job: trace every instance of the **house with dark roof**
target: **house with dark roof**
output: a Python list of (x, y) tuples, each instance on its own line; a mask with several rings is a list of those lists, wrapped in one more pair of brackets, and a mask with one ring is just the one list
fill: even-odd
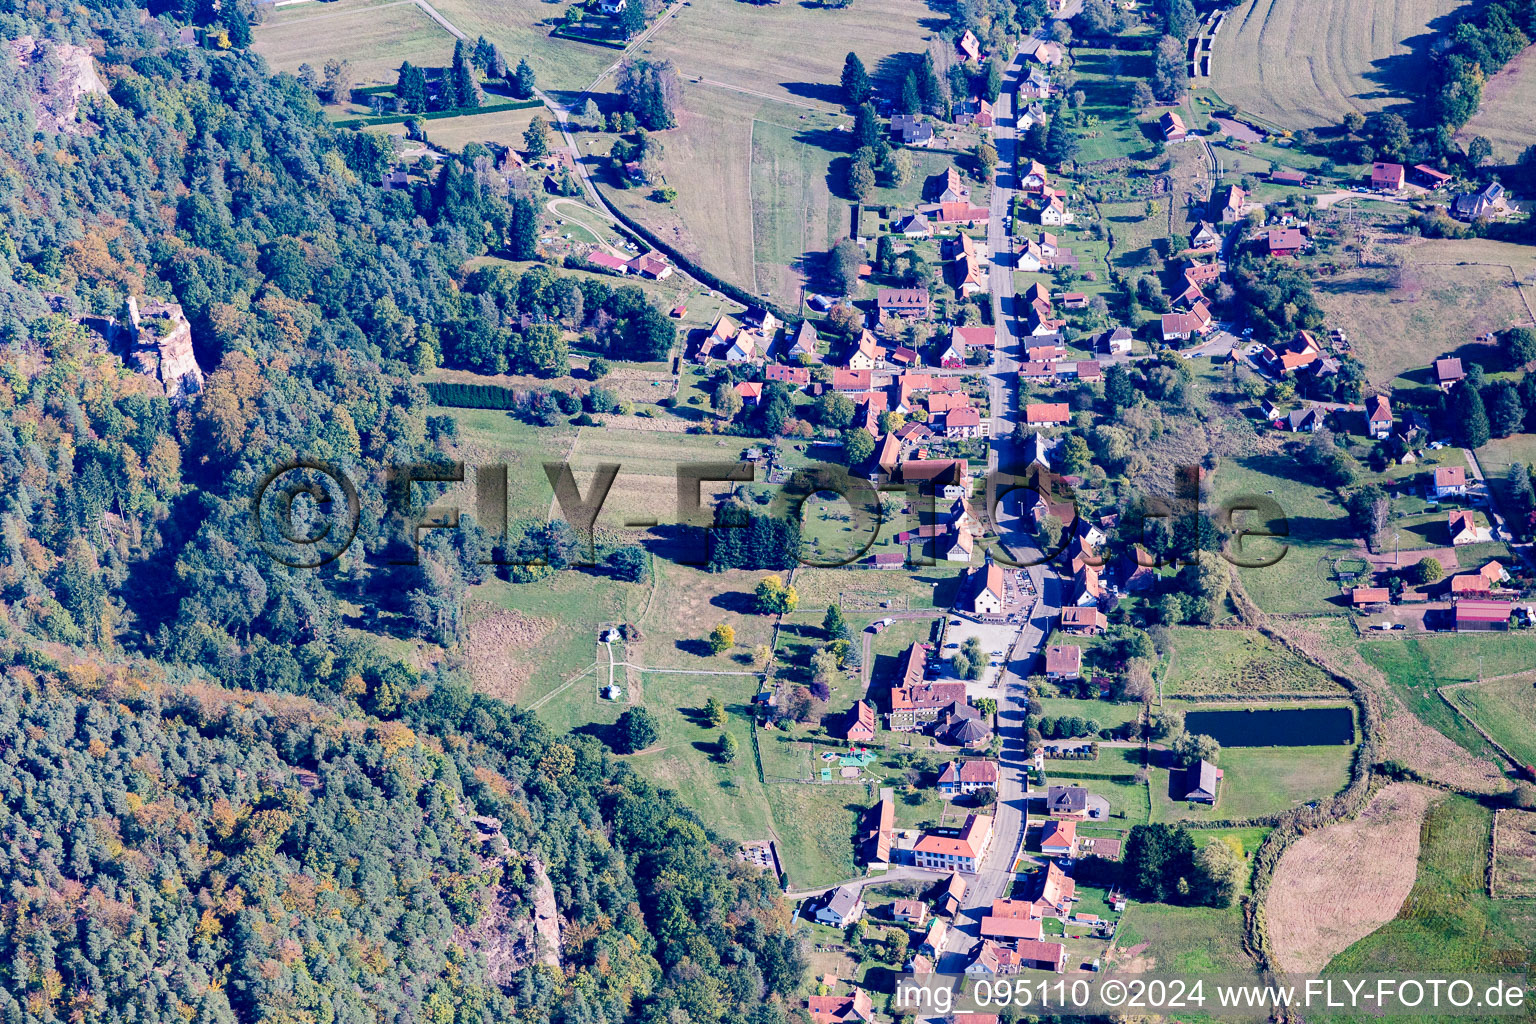
[(1048, 787), (1046, 797), (1046, 812), (1051, 815), (1073, 816), (1081, 817), (1086, 815), (1087, 789), (1077, 785), (1053, 785)]
[(1267, 254), (1272, 257), (1294, 256), (1307, 245), (1306, 237), (1300, 229), (1295, 227), (1273, 227), (1268, 230), (1266, 238)]
[(1223, 770), (1203, 759), (1185, 769), (1185, 800), (1213, 805), (1218, 797), (1218, 787), (1224, 775)]
[(981, 789), (996, 789), (998, 785), (998, 768), (995, 762), (983, 759), (949, 761), (940, 774), (937, 784), (938, 791), (945, 796), (970, 795)]
[(818, 922), (841, 928), (846, 927), (863, 917), (866, 907), (857, 886), (843, 885), (834, 890), (814, 915)]

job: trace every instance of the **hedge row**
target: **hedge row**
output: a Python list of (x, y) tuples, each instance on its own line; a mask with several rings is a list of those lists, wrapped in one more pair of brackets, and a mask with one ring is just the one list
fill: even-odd
[(609, 40), (604, 40), (573, 33), (558, 27), (549, 32), (549, 37), (567, 39), (575, 41), (620, 50), (627, 49), (628, 43)]
[(336, 121), (335, 126), (341, 128), (355, 128), (400, 123), (413, 119), (422, 121), (485, 113), (493, 113), (532, 108), (542, 105), (542, 100), (533, 99), (491, 104), (473, 108), (456, 108), (412, 114), (394, 114), (365, 117)]

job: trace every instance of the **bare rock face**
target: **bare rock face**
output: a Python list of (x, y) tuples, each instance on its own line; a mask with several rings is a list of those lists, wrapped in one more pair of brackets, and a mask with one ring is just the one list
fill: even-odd
[(202, 391), (205, 376), (195, 359), (191, 327), (178, 303), (148, 301), (141, 310), (134, 297), (128, 299), (127, 363), (140, 372), (158, 379), (173, 402), (181, 402)]
[(7, 43), (10, 53), (23, 70), (34, 70), (32, 94), (39, 126), (45, 131), (79, 134), (85, 127), (76, 119), (81, 96), (91, 93), (106, 95), (108, 90), (96, 72), (90, 51), (78, 45), (36, 40), (30, 36), (24, 36)]

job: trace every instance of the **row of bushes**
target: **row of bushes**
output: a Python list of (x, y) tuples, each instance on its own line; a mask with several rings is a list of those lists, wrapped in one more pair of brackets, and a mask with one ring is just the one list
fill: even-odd
[(556, 27), (549, 32), (549, 37), (567, 39), (588, 44), (606, 47), (618, 50), (625, 50), (628, 44), (625, 42), (600, 39), (571, 32), (563, 27)]
[(338, 128), (357, 128), (405, 122), (412, 119), (422, 121), (477, 114), (504, 112), (541, 106), (543, 101), (536, 99), (529, 99), (490, 104), (471, 108), (455, 108), (443, 110), (408, 114), (390, 114), (339, 120), (335, 123)]

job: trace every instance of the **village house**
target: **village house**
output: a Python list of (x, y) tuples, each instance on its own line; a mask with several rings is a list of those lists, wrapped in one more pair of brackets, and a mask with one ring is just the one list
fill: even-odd
[(962, 603), (966, 610), (981, 616), (999, 615), (1003, 610), (1006, 602), (1005, 585), (1001, 568), (988, 559), (986, 564), (970, 572), (962, 586)]
[(1185, 800), (1214, 805), (1218, 796), (1218, 787), (1224, 775), (1223, 770), (1203, 759), (1185, 770), (1186, 787)]
[(948, 797), (972, 794), (982, 789), (996, 790), (998, 785), (998, 767), (994, 761), (978, 759), (948, 762), (939, 776), (937, 787), (941, 795)]
[(882, 288), (877, 291), (877, 307), (882, 317), (889, 313), (906, 319), (926, 320), (930, 313), (930, 299), (928, 291), (922, 288), (908, 288), (904, 289)]
[(1449, 392), (1455, 385), (1465, 378), (1465, 374), (1460, 358), (1442, 358), (1435, 361), (1434, 368), (1437, 385), (1444, 392)]
[(845, 364), (848, 370), (868, 371), (884, 365), (886, 349), (878, 345), (874, 334), (867, 329), (863, 329)]
[(931, 223), (925, 214), (915, 211), (898, 219), (895, 223), (894, 231), (909, 239), (925, 239), (933, 236), (933, 231)]
[(897, 899), (891, 905), (891, 913), (894, 920), (911, 928), (920, 928), (926, 923), (929, 913), (927, 905), (922, 900), (912, 899)]
[(1051, 819), (1046, 821), (1042, 827), (1040, 846), (1041, 852), (1048, 856), (1069, 859), (1075, 858), (1077, 851), (1076, 819)]
[(1160, 324), (1162, 340), (1166, 343), (1188, 340), (1206, 333), (1214, 324), (1214, 319), (1204, 302), (1196, 301), (1187, 313), (1177, 312), (1162, 314)]
[(1087, 789), (1077, 785), (1053, 785), (1048, 787), (1045, 802), (1045, 808), (1048, 815), (1082, 818), (1086, 816)]
[(847, 370), (841, 369), (833, 370), (832, 385), (834, 391), (845, 393), (868, 392), (871, 388), (872, 372), (868, 369)]
[(819, 336), (815, 326), (807, 319), (803, 319), (799, 324), (785, 353), (791, 361), (800, 361), (819, 362), (818, 350)]
[(1405, 181), (1405, 168), (1401, 164), (1377, 161), (1373, 163), (1369, 179), (1371, 188), (1380, 191), (1396, 192), (1402, 189)]
[(1043, 66), (1030, 66), (1028, 73), (1021, 78), (1015, 94), (1021, 100), (1017, 105), (1021, 108), (1027, 105), (1024, 101), (1047, 99), (1051, 94), (1051, 79), (1049, 73)]
[(967, 460), (961, 459), (910, 459), (899, 464), (896, 483), (917, 483), (926, 487), (925, 493), (935, 494), (949, 502), (969, 494), (970, 478)]
[(736, 384), (734, 389), (738, 396), (742, 399), (743, 407), (748, 408), (754, 407), (759, 403), (764, 385), (758, 382), (744, 381)]
[[(849, 996), (809, 996), (806, 1003), (807, 1011), (813, 1024), (850, 1024), (854, 1022), (874, 1022), (876, 1017), (871, 998), (864, 989), (857, 989)], [(616, 0), (622, 6), (627, 0)], [(603, 0), (605, 6), (610, 0)]]
[(815, 911), (815, 918), (818, 922), (840, 928), (844, 928), (860, 919), (864, 914), (866, 906), (861, 897), (859, 887), (844, 884), (833, 891), (823, 905)]
[(1305, 187), (1307, 180), (1307, 176), (1304, 172), (1287, 169), (1275, 169), (1269, 176), (1271, 182), (1277, 184), (1298, 187)]
[(625, 265), (629, 271), (651, 280), (664, 280), (673, 274), (674, 268), (666, 258), (659, 253), (653, 251), (636, 256)]
[(877, 721), (875, 707), (865, 700), (859, 700), (850, 708), (843, 731), (843, 737), (851, 743), (858, 742), (870, 742), (875, 738)]
[(1307, 244), (1306, 237), (1298, 227), (1272, 227), (1267, 231), (1266, 242), (1267, 254), (1271, 257), (1287, 257), (1297, 255)]
[(956, 46), (959, 53), (966, 61), (977, 63), (981, 62), (982, 56), (979, 41), (971, 30), (967, 29), (957, 41)]
[(1039, 221), (1042, 226), (1051, 226), (1058, 227), (1072, 224), (1075, 220), (1074, 214), (1070, 211), (1061, 197), (1053, 195), (1041, 206)]
[(1295, 410), (1286, 415), (1284, 422), (1291, 432), (1299, 432), (1316, 433), (1325, 427), (1325, 419), (1323, 414), (1317, 407), (1309, 407)]
[(1393, 418), (1388, 398), (1383, 395), (1375, 395), (1366, 401), (1366, 418), (1368, 434), (1374, 439), (1381, 440), (1390, 436), (1392, 430)]
[(810, 368), (802, 366), (789, 366), (781, 364), (768, 364), (765, 368), (765, 380), (788, 384), (798, 388), (804, 388), (811, 383)]
[(1220, 245), (1222, 237), (1219, 231), (1208, 221), (1202, 220), (1191, 238), (1191, 248), (1203, 250)]
[(889, 867), (894, 836), (894, 798), (886, 791), (882, 791), (881, 797), (865, 814), (862, 834), (859, 845), (860, 860), (873, 871), (883, 871)]
[(1170, 142), (1176, 142), (1184, 140), (1188, 134), (1184, 121), (1177, 112), (1169, 111), (1163, 114), (1159, 120), (1159, 129), (1165, 141)]
[(1028, 403), (1026, 406), (1025, 425), (1038, 429), (1046, 427), (1066, 426), (1070, 421), (1070, 406), (1066, 403)]
[(917, 114), (894, 114), (890, 119), (890, 129), (903, 145), (915, 148), (928, 148), (935, 142), (935, 134), (931, 125)]
[(969, 203), (971, 191), (964, 183), (955, 166), (950, 166), (944, 171), (929, 178), (925, 184), (925, 196), (931, 201), (937, 203), (959, 202)]
[(1451, 543), (1455, 546), (1476, 543), (1485, 543), (1492, 540), (1491, 531), (1488, 527), (1478, 525), (1475, 512), (1469, 510), (1454, 510), (1448, 513), (1448, 531)]
[(1069, 606), (1062, 609), (1060, 620), (1061, 631), (1070, 635), (1096, 635), (1103, 632), (1107, 627), (1107, 617), (1095, 607), (1077, 607)]
[(1437, 499), (1452, 497), (1464, 497), (1467, 493), (1466, 466), (1443, 466), (1435, 468), (1432, 479), (1432, 494)]
[(966, 439), (987, 436), (990, 432), (990, 420), (983, 420), (979, 410), (967, 407), (952, 410), (944, 415), (944, 432), (946, 437), (952, 439)]
[[(918, 948), (920, 953), (933, 957), (938, 957), (945, 951), (950, 929), (949, 922), (936, 915), (930, 919), (927, 931)], [(958, 909), (959, 900), (963, 897), (964, 889), (962, 885), (959, 897), (953, 897)], [(958, 873), (952, 873), (951, 879), (958, 878)], [(954, 913), (946, 906), (945, 913)]]
[(1453, 205), (1453, 211), (1456, 217), (1469, 221), (1500, 216), (1508, 210), (1507, 198), (1503, 186), (1494, 180), (1478, 192), (1458, 197)]
[(1027, 901), (1031, 906), (1031, 915), (1037, 918), (1053, 917), (1063, 921), (1067, 920), (1071, 913), (1071, 903), (1076, 900), (1074, 879), (1068, 875), (1053, 861), (1048, 861), (1044, 870), (1035, 872), (1032, 889), (1033, 894)]
[(620, 275), (627, 274), (629, 267), (628, 262), (618, 257), (606, 252), (594, 250), (586, 258), (588, 263), (601, 269)]
[(1232, 223), (1242, 218), (1246, 210), (1247, 194), (1242, 188), (1236, 185), (1230, 185), (1227, 190), (1224, 201), (1219, 213), (1219, 220), (1223, 223)]
[(965, 823), (957, 835), (949, 836), (932, 833), (925, 834), (913, 848), (914, 862), (917, 867), (933, 870), (954, 870), (973, 874), (984, 858), (992, 840), (993, 819), (987, 815), (968, 815)]
[(1050, 682), (1058, 682), (1076, 680), (1080, 678), (1081, 672), (1082, 653), (1080, 645), (1050, 645), (1045, 650), (1045, 677)]
[(1122, 356), (1130, 354), (1133, 342), (1133, 332), (1127, 327), (1121, 326), (1100, 334), (1096, 346), (1100, 352), (1113, 356)]

